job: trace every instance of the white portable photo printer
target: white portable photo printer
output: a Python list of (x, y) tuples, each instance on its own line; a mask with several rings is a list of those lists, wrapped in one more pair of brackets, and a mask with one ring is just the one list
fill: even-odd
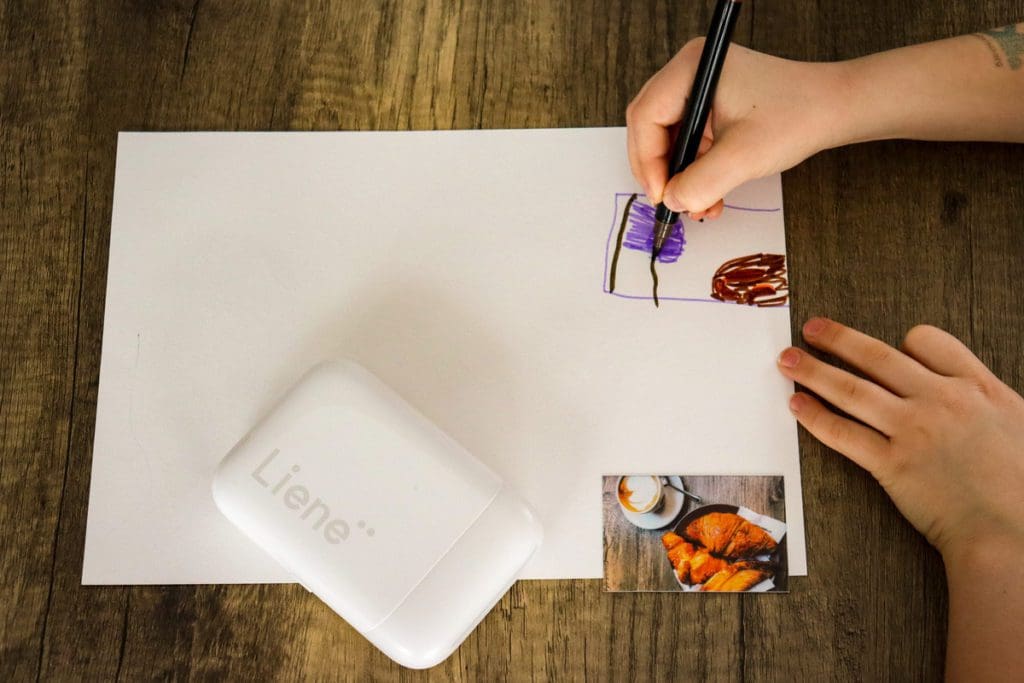
[(518, 573), (542, 541), (542, 530), (532, 510), (493, 472), (361, 366), (346, 360), (316, 365), (224, 458), (213, 479), (213, 498), (224, 515), (384, 653), (403, 666), (427, 669), (451, 654), (515, 582)]

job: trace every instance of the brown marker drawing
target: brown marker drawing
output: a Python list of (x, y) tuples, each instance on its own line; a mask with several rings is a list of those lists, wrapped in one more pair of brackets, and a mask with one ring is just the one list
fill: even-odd
[(634, 192), (629, 198), (624, 209), (618, 233), (613, 257), (609, 273), (609, 282), (608, 293), (614, 293), (617, 267), (625, 233), (630, 210), (638, 195)]
[(789, 293), (784, 255), (760, 253), (736, 258), (728, 261), (718, 268), (711, 281), (711, 296), (718, 300), (763, 307), (782, 306), (787, 302)]
[(656, 258), (652, 256), (650, 260), (650, 272), (652, 279), (652, 294), (655, 307), (659, 307), (658, 288), (659, 281), (658, 280), (658, 276), (656, 270)]

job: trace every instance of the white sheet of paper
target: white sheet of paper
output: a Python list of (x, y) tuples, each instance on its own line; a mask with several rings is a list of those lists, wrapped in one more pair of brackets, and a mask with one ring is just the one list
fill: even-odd
[(784, 474), (791, 575), (807, 574), (796, 428), (785, 404), (793, 387), (775, 371), (775, 355), (790, 342), (789, 310), (707, 302), (712, 272), (727, 259), (755, 252), (785, 253), (780, 177), (745, 184), (726, 199), (731, 208), (717, 222), (684, 222), (686, 247), (675, 263), (662, 263), (662, 306), (641, 298), (650, 292), (649, 260), (641, 251), (622, 248), (614, 297), (605, 291), (622, 210), (635, 186), (625, 160), (624, 129), (585, 129), (369, 133), (121, 133), (118, 146), (101, 371), (83, 577), (86, 584), (288, 582), (288, 575), (219, 514), (208, 491), (212, 471), (223, 455), (307, 368), (324, 357), (347, 355), (362, 363), (496, 471), (534, 505), (546, 530), (545, 544), (526, 569), (525, 578), (592, 578), (602, 576), (601, 475), (629, 472)]

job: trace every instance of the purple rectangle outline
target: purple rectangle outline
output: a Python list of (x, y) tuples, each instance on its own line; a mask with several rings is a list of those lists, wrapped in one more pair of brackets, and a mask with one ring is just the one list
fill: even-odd
[[(606, 294), (625, 299), (653, 301), (653, 296), (635, 295), (629, 295), (616, 292), (611, 292), (607, 289), (608, 269), (608, 260), (611, 240), (618, 222), (618, 198), (631, 196), (635, 193), (638, 197), (647, 195), (640, 193), (625, 192), (627, 193), (616, 192), (615, 197), (615, 205), (613, 213), (613, 220), (607, 237), (604, 258), (604, 267), (602, 281), (602, 291)], [(659, 296), (659, 301), (672, 301), (721, 304), (728, 303), (714, 298), (692, 298)], [(781, 207), (777, 208), (766, 208), (744, 207), (725, 203), (725, 208), (743, 211), (768, 213), (781, 211)], [(788, 302), (780, 306), (748, 306), (752, 308), (789, 308)]]

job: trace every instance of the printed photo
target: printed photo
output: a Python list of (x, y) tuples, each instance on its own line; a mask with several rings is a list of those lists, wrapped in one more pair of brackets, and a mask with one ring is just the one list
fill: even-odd
[(788, 588), (784, 486), (783, 476), (706, 476), (632, 474), (603, 477), (604, 577), (605, 591), (728, 592), (786, 592)]

